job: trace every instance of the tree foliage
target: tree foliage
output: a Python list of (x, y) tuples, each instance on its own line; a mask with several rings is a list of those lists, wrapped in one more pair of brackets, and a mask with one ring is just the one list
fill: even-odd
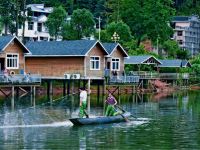
[(200, 54), (191, 59), (191, 61), (190, 61), (192, 65), (192, 68), (191, 69), (194, 73), (199, 75), (200, 73)]
[(166, 53), (167, 53), (169, 58), (176, 58), (177, 56), (177, 51), (180, 50), (180, 49), (177, 42), (173, 40), (168, 40), (164, 42), (162, 47)]
[(199, 12), (200, 6), (200, 1), (196, 0), (174, 0), (175, 8), (177, 9), (176, 14), (179, 15), (189, 15), (189, 16), (193, 14), (200, 15), (200, 10)]
[(49, 30), (50, 35), (55, 37), (56, 40), (60, 34), (61, 35), (62, 28), (64, 24), (66, 16), (67, 16), (65, 9), (61, 6), (60, 6), (56, 8), (55, 7), (52, 13), (48, 16), (48, 20), (47, 20), (46, 24)]
[[(138, 48), (142, 49), (140, 44), (144, 37), (151, 40), (155, 46), (157, 40), (169, 55), (169, 57), (184, 59), (188, 57), (187, 51), (183, 51), (178, 48), (177, 44), (171, 41), (169, 37), (173, 32), (169, 25), (171, 18), (175, 15), (190, 15), (195, 14), (200, 15), (200, 1), (194, 0), (1, 0), (0, 7), (0, 21), (5, 30), (5, 34), (9, 33), (17, 35), (18, 28), (19, 24), (22, 24), (24, 30), (25, 26), (24, 22), (27, 18), (24, 13), (25, 9), (24, 5), (37, 3), (38, 4), (43, 4), (47, 7), (55, 7), (55, 11), (58, 11), (55, 16), (55, 12), (49, 15), (47, 24), (50, 34), (56, 37), (61, 34), (66, 39), (70, 40), (80, 39), (83, 37), (87, 37), (93, 34), (95, 22), (98, 29), (98, 17), (101, 16), (101, 40), (111, 42), (111, 37), (115, 31), (120, 37), (120, 41), (126, 49), (135, 50)], [(63, 18), (66, 14), (65, 10), (71, 15), (71, 24), (64, 23)], [(57, 9), (61, 7), (62, 5), (62, 9)]]
[(179, 46), (177, 42), (173, 40), (168, 40), (164, 42), (162, 46), (162, 47), (167, 54), (168, 56), (168, 58), (183, 59), (188, 59), (189, 56), (188, 51), (189, 50), (182, 50)]
[(106, 23), (106, 18), (107, 20), (106, 15), (107, 9), (105, 3), (106, 5), (106, 0), (76, 0), (74, 3), (74, 7), (75, 11), (77, 9), (84, 9), (84, 8), (90, 11), (93, 15), (95, 19), (96, 24), (98, 24), (98, 19), (96, 18), (101, 17), (101, 28), (105, 28), (104, 27)]
[(160, 42), (162, 42), (169, 38), (169, 37), (172, 33), (172, 30), (168, 24), (170, 21), (173, 14), (174, 16), (174, 10), (171, 6), (173, 1), (169, 0), (150, 0), (146, 1), (140, 0), (125, 0), (123, 1), (122, 2), (122, 6), (121, 6), (123, 10), (121, 13), (122, 20), (129, 25), (130, 28), (135, 37), (138, 41), (138, 47), (142, 39), (141, 38), (145, 35), (147, 35), (149, 39), (151, 39), (154, 43), (159, 38), (160, 38)]
[[(26, 0), (2, 0), (0, 4), (0, 14), (1, 18), (0, 20), (3, 25), (5, 28), (5, 35), (7, 35), (9, 31), (12, 34), (16, 34), (14, 35), (18, 36), (18, 30), (19, 24), (24, 24), (25, 20), (26, 20), (25, 9), (27, 2), (26, 4)], [(25, 26), (22, 27), (25, 28)]]
[(112, 22), (109, 24), (107, 26), (105, 30), (105, 33), (106, 34), (102, 34), (103, 32), (101, 33), (102, 35), (101, 34), (102, 39), (101, 40), (105, 42), (112, 42), (111, 38), (113, 35), (115, 31), (119, 36), (120, 40), (119, 38), (118, 42), (123, 43), (124, 43), (131, 40), (132, 36), (131, 37), (131, 32), (129, 26), (124, 23), (124, 22), (121, 21), (117, 23), (116, 22)]
[(83, 37), (88, 37), (94, 32), (94, 28), (95, 22), (93, 18), (93, 16), (90, 11), (89, 11), (85, 9), (78, 9), (74, 11), (71, 17), (71, 25), (73, 28), (74, 32), (77, 32), (77, 39), (81, 39)]
[(2, 0), (0, 4), (0, 11), (1, 21), (2, 23), (5, 27), (5, 33), (7, 36), (8, 32), (9, 26), (12, 22), (13, 18), (14, 20), (13, 11), (13, 4), (10, 2), (12, 1)]
[(106, 4), (107, 8), (107, 15), (109, 20), (107, 21), (110, 22), (119, 22), (121, 19), (121, 15), (120, 15), (122, 11), (122, 8), (123, 10), (121, 3), (122, 5), (122, 0), (107, 0)]
[(65, 24), (64, 24), (62, 32), (62, 36), (64, 40), (77, 40), (78, 34), (77, 36), (77, 32), (74, 30), (73, 26), (67, 23)]
[(182, 59), (182, 60), (190, 58), (189, 57), (189, 55), (188, 50), (184, 50), (180, 49), (177, 51), (177, 59)]

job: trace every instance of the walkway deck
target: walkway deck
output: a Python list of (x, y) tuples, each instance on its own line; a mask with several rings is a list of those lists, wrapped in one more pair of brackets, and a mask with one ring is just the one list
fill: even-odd
[(17, 85), (21, 85), (19, 86), (26, 85), (24, 86), (31, 85), (40, 85), (41, 83), (41, 76), (37, 74), (28, 75), (24, 75), (18, 74), (10, 76), (12, 75), (6, 75), (0, 74), (0, 85), (4, 86)]
[(133, 75), (123, 76), (111, 76), (109, 82), (113, 84), (114, 83), (139, 83), (140, 80), (174, 80), (181, 79), (188, 80), (189, 78), (189, 73), (160, 73), (144, 72), (134, 72)]

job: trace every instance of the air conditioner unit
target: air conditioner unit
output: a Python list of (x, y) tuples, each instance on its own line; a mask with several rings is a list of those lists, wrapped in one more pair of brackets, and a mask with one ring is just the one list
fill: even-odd
[(71, 74), (66, 74), (68, 73), (64, 74), (64, 78), (66, 79), (70, 79), (71, 78)]
[(72, 79), (80, 79), (80, 74), (72, 74)]

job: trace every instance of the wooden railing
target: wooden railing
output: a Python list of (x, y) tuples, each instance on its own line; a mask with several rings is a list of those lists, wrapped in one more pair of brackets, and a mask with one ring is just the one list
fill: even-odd
[(170, 80), (185, 79), (189, 79), (189, 73), (165, 73), (149, 72), (131, 72), (132, 75), (116, 76), (110, 76), (109, 79), (109, 83), (138, 83), (140, 79), (153, 79)]
[(9, 83), (14, 84), (40, 84), (41, 82), (41, 75), (35, 74), (30, 74), (32, 75), (27, 74), (27, 75), (16, 74), (14, 75), (0, 74), (0, 84), (5, 84)]
[(150, 72), (131, 72), (132, 75), (137, 75), (141, 78), (139, 79), (189, 79), (189, 73), (166, 73)]
[(140, 78), (139, 76), (111, 76), (109, 82), (112, 83), (138, 83)]

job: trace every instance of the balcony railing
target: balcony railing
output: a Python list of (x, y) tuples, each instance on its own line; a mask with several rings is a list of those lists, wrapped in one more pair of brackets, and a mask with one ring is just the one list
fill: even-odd
[(0, 84), (5, 84), (9, 83), (14, 84), (40, 84), (41, 82), (41, 75), (35, 74), (27, 75), (29, 74), (25, 75), (18, 74), (12, 75), (8, 75), (0, 74)]
[(139, 76), (111, 76), (109, 82), (112, 83), (138, 83), (140, 78)]
[(189, 73), (166, 73), (150, 72), (141, 72), (143, 71), (137, 72), (137, 71), (135, 72), (131, 72), (132, 75), (137, 75), (141, 78), (139, 79), (189, 79)]

